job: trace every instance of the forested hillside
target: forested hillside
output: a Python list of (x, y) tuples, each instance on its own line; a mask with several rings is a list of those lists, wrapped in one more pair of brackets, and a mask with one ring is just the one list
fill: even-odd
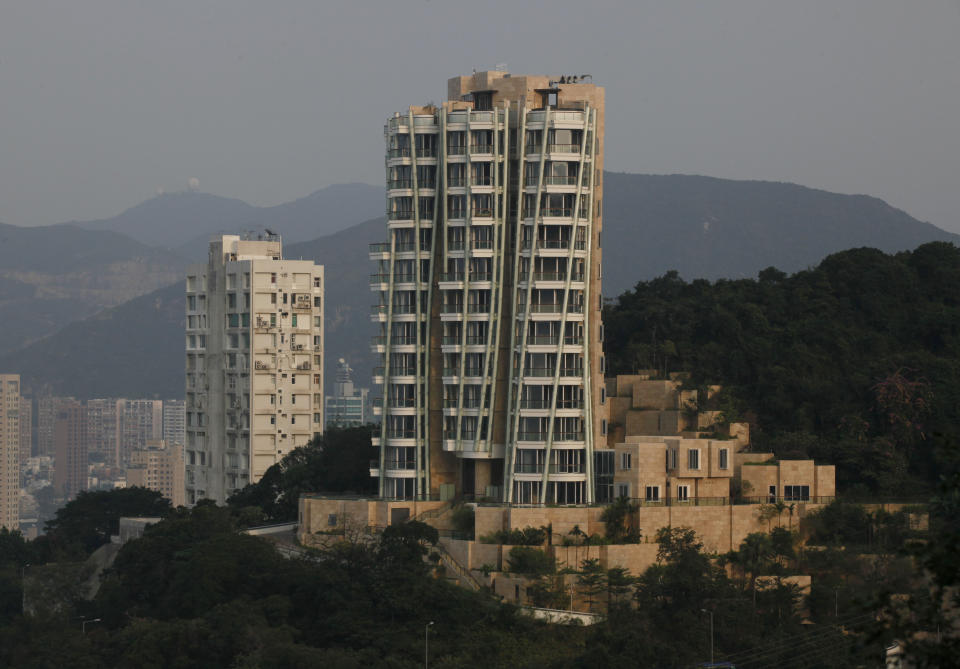
[(950, 243), (936, 242), (892, 256), (873, 249), (856, 249), (831, 255), (815, 268), (789, 276), (769, 267), (756, 280), (683, 281), (675, 272), (639, 284), (606, 308), (606, 350), (613, 373), (628, 373), (640, 368), (689, 371), (692, 384), (721, 383), (728, 391), (717, 401), (729, 419), (748, 418), (754, 425), (754, 445), (788, 457), (811, 456), (836, 465), (840, 490), (905, 495), (924, 493), (946, 467), (954, 468), (960, 415), (960, 249)]

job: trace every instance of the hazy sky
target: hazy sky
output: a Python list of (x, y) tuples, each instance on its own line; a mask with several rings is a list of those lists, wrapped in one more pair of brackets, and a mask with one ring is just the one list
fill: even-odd
[(335, 182), (383, 183), (383, 122), (395, 110), (444, 98), (447, 77), (506, 64), (511, 72), (558, 75), (591, 73), (607, 90), (607, 169), (647, 173), (691, 173), (741, 179), (784, 180), (840, 192), (873, 194), (921, 219), (960, 233), (960, 0), (914, 2), (779, 0), (481, 2), (425, 1), (289, 1), (5, 0), (0, 7), (0, 221), (28, 225), (111, 216), (163, 190), (181, 190), (195, 177), (204, 191), (266, 205), (288, 201)]

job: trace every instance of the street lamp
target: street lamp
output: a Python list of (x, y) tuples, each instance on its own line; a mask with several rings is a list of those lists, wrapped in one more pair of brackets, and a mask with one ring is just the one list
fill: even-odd
[(710, 618), (710, 662), (712, 666), (714, 663), (714, 614), (712, 610), (701, 609), (701, 612), (709, 614)]
[(430, 627), (434, 625), (434, 621), (430, 621), (425, 627), (425, 669), (428, 669), (429, 663), (429, 631)]
[(92, 619), (86, 619), (82, 621), (82, 632), (85, 636), (85, 629), (87, 624), (90, 623), (94, 623), (101, 622), (101, 618), (94, 618)]

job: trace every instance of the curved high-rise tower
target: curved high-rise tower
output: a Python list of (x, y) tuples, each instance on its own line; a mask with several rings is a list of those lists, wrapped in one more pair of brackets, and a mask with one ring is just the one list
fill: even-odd
[(370, 470), (380, 481), (380, 495), (391, 498), (476, 496), (516, 503), (586, 504), (594, 501), (593, 450), (603, 437), (599, 406), (604, 401), (600, 279), (604, 90), (577, 77), (518, 76), (493, 70), (448, 80), (448, 100), (440, 107), (412, 107), (386, 124), (387, 242), (371, 246), (371, 258), (379, 264), (370, 285), (379, 296), (371, 317), (381, 325), (373, 346), (383, 360), (373, 379), (383, 387), (382, 401), (374, 411), (382, 416), (379, 463)]

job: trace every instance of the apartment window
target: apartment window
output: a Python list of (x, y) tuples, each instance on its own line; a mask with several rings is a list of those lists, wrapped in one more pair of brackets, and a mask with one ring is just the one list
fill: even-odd
[(721, 448), (718, 452), (718, 463), (719, 469), (725, 470), (729, 468), (728, 455), (729, 449), (725, 448)]
[(317, 335), (313, 337), (313, 346), (316, 347), (320, 347), (321, 344), (319, 335)]
[(632, 463), (632, 453), (621, 453), (621, 470), (630, 470)]
[(313, 286), (316, 288), (321, 288), (320, 277), (314, 277), (313, 280)]
[(270, 419), (270, 423), (271, 425), (275, 425), (276, 423), (276, 418), (275, 416), (271, 416)]
[(770, 485), (768, 491), (768, 499), (769, 503), (775, 503), (777, 495), (777, 489), (775, 485)]
[(334, 527), (337, 525), (338, 519), (337, 514), (328, 514), (328, 526), (330, 527)]
[(321, 306), (321, 299), (319, 296), (315, 296), (313, 302), (314, 309), (315, 308), (320, 308)]
[(296, 383), (296, 376), (297, 375), (293, 374), (291, 376), (291, 383), (294, 384)]
[(290, 420), (291, 424), (295, 424), (296, 422), (296, 415), (291, 415), (291, 419)]
[(314, 413), (313, 416), (313, 422), (319, 424), (321, 421), (321, 415), (318, 413)]
[(601, 404), (605, 404), (606, 400), (606, 391), (605, 387), (601, 387), (600, 392), (600, 402)]
[(629, 483), (617, 483), (617, 498), (624, 497), (629, 497)]
[(700, 469), (700, 453), (699, 449), (690, 449), (688, 452), (688, 468), (692, 470), (696, 470)]
[(298, 315), (294, 314), (291, 317), (291, 323), (292, 327), (297, 327), (297, 316)]
[(277, 280), (277, 274), (275, 273), (271, 273), (271, 282), (272, 284), (276, 284)]
[(296, 394), (292, 394), (291, 397), (291, 404), (296, 404)]
[(677, 499), (680, 501), (689, 501), (689, 485), (678, 485), (676, 489), (677, 491)]
[(270, 293), (270, 302), (271, 304), (275, 304), (277, 303), (276, 294), (277, 293)]
[(784, 499), (787, 501), (810, 501), (810, 491), (808, 485), (788, 485), (784, 487)]
[(314, 327), (319, 329), (322, 325), (322, 318), (319, 316), (315, 316), (314, 319)]
[(606, 419), (602, 419), (601, 424), (601, 434), (603, 435), (607, 435), (608, 429), (608, 423)]
[(645, 491), (645, 500), (654, 502), (660, 500), (660, 486), (646, 486)]
[(276, 326), (276, 314), (271, 313), (270, 316), (270, 324), (271, 328)]
[(316, 373), (313, 377), (314, 385), (320, 386), (320, 375)]

